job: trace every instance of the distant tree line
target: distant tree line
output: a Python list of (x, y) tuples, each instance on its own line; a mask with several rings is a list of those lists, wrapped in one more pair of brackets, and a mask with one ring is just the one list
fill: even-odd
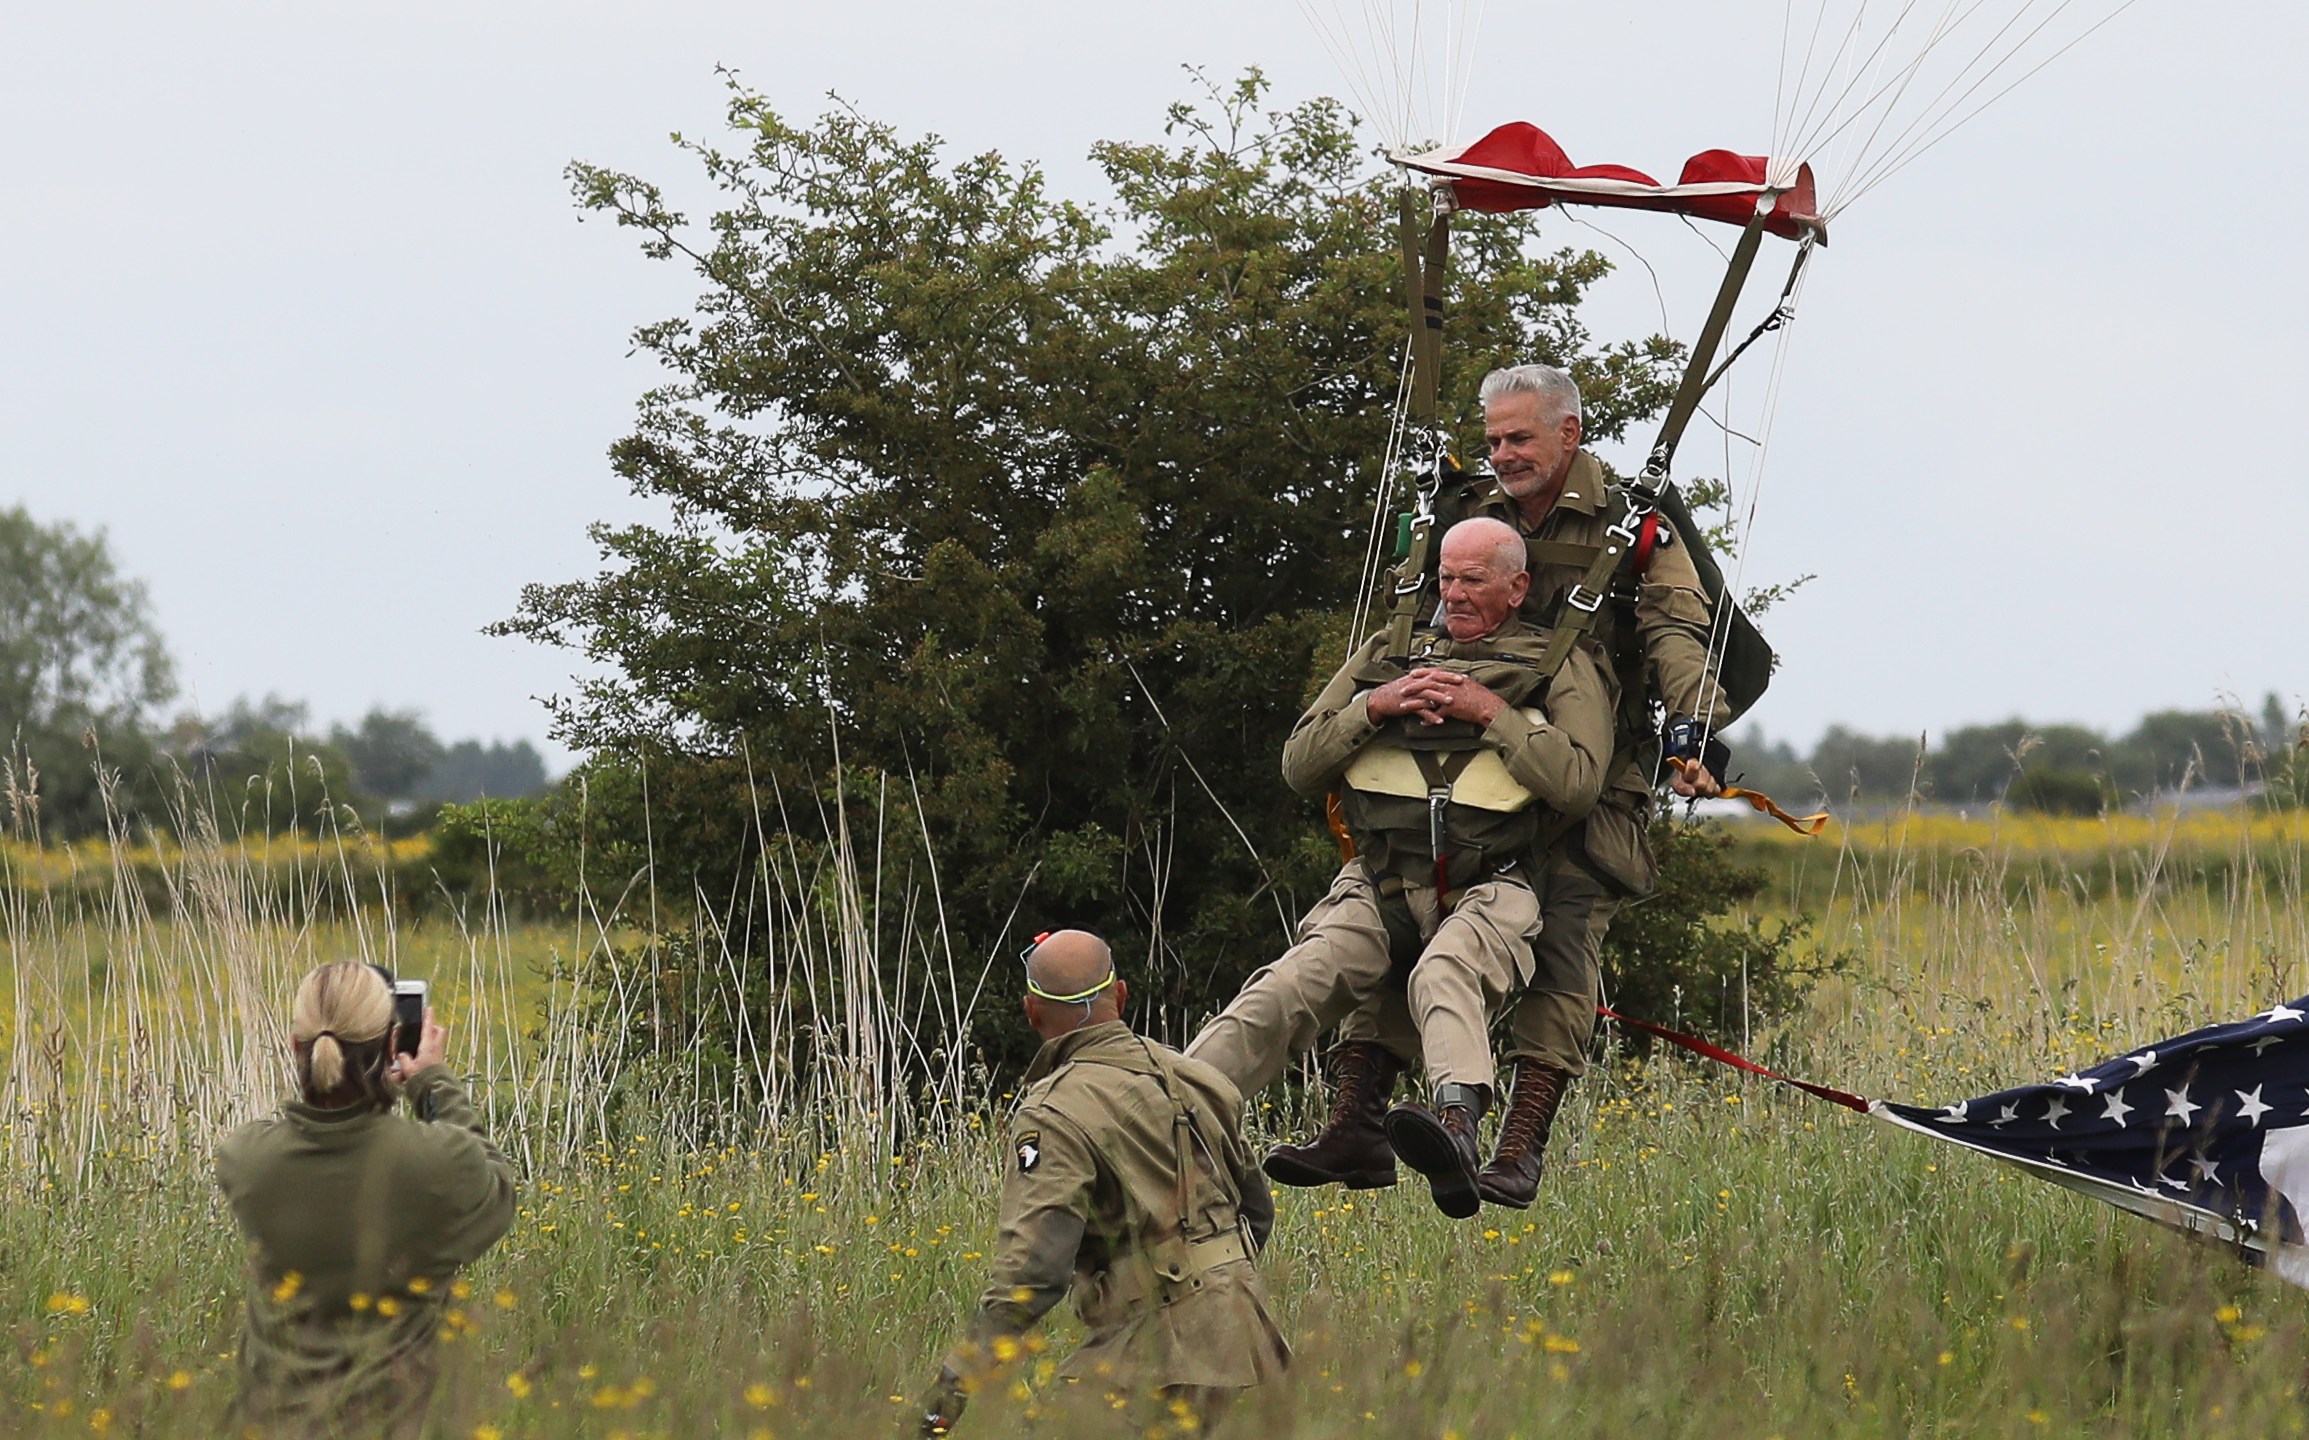
[(2242, 791), (2270, 804), (2297, 806), (2309, 800), (2309, 734), (2302, 711), (2270, 692), (2255, 713), (2239, 708), (2152, 712), (2128, 732), (2113, 736), (2077, 724), (2035, 724), (2020, 719), (1956, 729), (1934, 740), (1926, 736), (1870, 736), (1839, 726), (1831, 727), (1806, 756), (1753, 730), (1736, 751), (1743, 783), (1789, 801), (1813, 797), (1862, 806), (1902, 804), (1910, 799), (1964, 806), (1998, 803), (2046, 813), (2093, 814), (2197, 791)]
[(237, 700), (219, 719), (166, 711), (177, 694), (175, 671), (140, 583), (121, 574), (102, 534), (39, 521), (19, 507), (0, 510), (0, 746), (7, 760), (0, 818), (13, 832), (66, 840), (104, 832), (109, 822), (172, 828), (189, 808), (213, 815), (228, 829), (309, 828), (327, 807), (372, 825), (392, 818), (414, 827), (445, 803), (535, 795), (548, 786), (542, 757), (528, 741), (443, 743), (415, 710), (374, 709), (355, 726), (315, 727), (306, 706), (270, 694), (261, 701)]

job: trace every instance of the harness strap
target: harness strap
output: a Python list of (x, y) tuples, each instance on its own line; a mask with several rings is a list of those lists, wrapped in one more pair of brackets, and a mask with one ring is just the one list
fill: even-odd
[[(1438, 384), (1443, 332), (1443, 280), (1448, 257), (1449, 211), (1433, 205), (1432, 197), (1408, 188), (1401, 195), (1399, 210), (1399, 242), (1405, 282), (1411, 356), (1410, 414), (1416, 426), (1433, 430), (1438, 417)], [(1423, 238), (1420, 227), (1419, 201), (1427, 197), (1433, 213)]]
[(1453, 787), (1480, 751), (1471, 749), (1457, 752), (1411, 751), (1428, 788), (1430, 846), (1439, 911), (1447, 913), (1449, 895), (1447, 814)]
[[(1234, 1241), (1245, 1252), (1240, 1192), (1233, 1170), (1195, 1126), (1192, 1109), (1176, 1090), (1172, 1073), (1143, 1037), (1134, 1035), (1154, 1072), (1157, 1083), (1173, 1108), (1174, 1188), (1177, 1214), (1176, 1231), (1160, 1245), (1172, 1257), (1168, 1265), (1149, 1263), (1165, 1285), (1164, 1304), (1174, 1297), (1167, 1285), (1185, 1285), (1210, 1266), (1198, 1264), (1196, 1251), (1212, 1238)], [(1214, 1179), (1234, 1219), (1234, 1228), (1200, 1242), (1187, 1239), (1193, 1222), (1190, 1180), (1193, 1154), (1198, 1147), (1209, 1160)]]
[(1428, 553), (1434, 527), (1434, 514), (1424, 509), (1411, 520), (1408, 548), (1404, 560), (1392, 574), (1393, 607), (1385, 657), (1403, 665), (1408, 663), (1413, 630), (1426, 586), (1425, 578)]
[(1550, 540), (1526, 539), (1527, 563), (1534, 569), (1543, 565), (1572, 565), (1584, 568), (1594, 561), (1599, 547), (1574, 542)]
[(1709, 369), (1762, 240), (1764, 220), (1776, 195), (1764, 195), (1737, 243), (1713, 307), (1691, 351), (1687, 366), (1638, 483), (1613, 487), (1613, 517), (1606, 529), (1604, 547), (1566, 596), (1564, 610), (1538, 665), (1543, 676), (1551, 679), (1592, 624), (1620, 562), (1638, 542), (1642, 520), (1654, 511), (1659, 493), (1667, 489), (1672, 457), (1683, 433), (1704, 394)]

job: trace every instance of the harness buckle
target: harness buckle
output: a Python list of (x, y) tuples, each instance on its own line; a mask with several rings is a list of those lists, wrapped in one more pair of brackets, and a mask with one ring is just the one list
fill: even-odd
[(1571, 608), (1592, 615), (1600, 608), (1605, 597), (1603, 593), (1590, 590), (1581, 582), (1576, 582), (1565, 595), (1565, 604)]

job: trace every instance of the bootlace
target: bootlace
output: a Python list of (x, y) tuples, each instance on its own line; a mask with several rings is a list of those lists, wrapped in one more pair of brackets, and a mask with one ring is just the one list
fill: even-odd
[(1543, 1145), (1561, 1098), (1563, 1078), (1559, 1072), (1546, 1067), (1532, 1066), (1518, 1074), (1514, 1094), (1507, 1115), (1503, 1118), (1500, 1149), (1520, 1152), (1532, 1148), (1535, 1140)]
[(1363, 1089), (1374, 1083), (1370, 1058), (1360, 1051), (1349, 1049), (1339, 1057), (1339, 1070), (1330, 1122), (1334, 1126), (1346, 1123), (1357, 1114), (1361, 1106)]

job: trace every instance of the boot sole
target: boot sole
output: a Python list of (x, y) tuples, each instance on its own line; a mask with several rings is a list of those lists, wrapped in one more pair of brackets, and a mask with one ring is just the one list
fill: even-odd
[(1518, 1210), (1529, 1209), (1536, 1196), (1524, 1197), (1500, 1192), (1493, 1187), (1486, 1177), (1479, 1177), (1476, 1188), (1481, 1198), (1485, 1203)]
[(1262, 1170), (1274, 1183), (1295, 1188), (1316, 1188), (1337, 1183), (1352, 1191), (1389, 1188), (1397, 1184), (1397, 1174), (1394, 1170), (1379, 1171), (1331, 1172), (1283, 1157), (1270, 1155), (1262, 1161)]
[(1478, 1214), (1482, 1205), (1475, 1176), (1466, 1169), (1450, 1137), (1435, 1121), (1416, 1112), (1398, 1109), (1386, 1115), (1385, 1127), (1390, 1143), (1401, 1161), (1428, 1178), (1434, 1203), (1447, 1217), (1466, 1220)]

